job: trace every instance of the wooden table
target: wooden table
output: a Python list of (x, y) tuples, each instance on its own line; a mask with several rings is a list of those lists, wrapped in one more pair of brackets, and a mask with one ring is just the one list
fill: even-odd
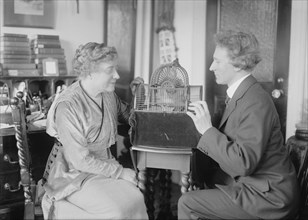
[[(167, 184), (167, 190), (165, 197), (170, 200), (170, 187), (168, 187), (168, 183), (171, 184), (170, 178), (171, 174), (170, 170), (179, 170), (181, 173), (181, 194), (191, 190), (190, 177), (191, 166), (192, 148), (176, 148), (142, 146), (140, 145), (137, 146), (131, 146), (131, 152), (132, 160), (137, 173), (138, 181), (138, 186), (144, 194), (146, 198), (146, 202), (148, 210), (149, 218), (154, 220), (154, 179), (157, 173), (152, 169), (148, 169), (149, 171), (147, 174), (147, 168), (166, 169), (166, 173), (165, 178)], [(164, 201), (165, 212), (170, 211), (170, 201)], [(161, 179), (165, 177), (160, 176)]]

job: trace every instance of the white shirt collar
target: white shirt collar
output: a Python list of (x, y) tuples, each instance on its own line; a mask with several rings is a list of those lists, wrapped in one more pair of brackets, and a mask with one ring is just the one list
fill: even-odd
[(249, 75), (246, 75), (235, 82), (228, 88), (226, 92), (227, 92), (227, 95), (231, 98), (232, 98), (235, 92), (243, 80), (247, 78), (247, 77), (251, 75), (252, 74), (247, 74)]

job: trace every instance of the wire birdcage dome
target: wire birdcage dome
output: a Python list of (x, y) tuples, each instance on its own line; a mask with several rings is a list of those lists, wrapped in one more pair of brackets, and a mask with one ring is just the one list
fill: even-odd
[(161, 65), (152, 75), (149, 85), (143, 85), (137, 89), (135, 97), (135, 110), (147, 111), (154, 112), (168, 112), (177, 113), (181, 112), (184, 113), (186, 112), (189, 99), (189, 84), (188, 75), (185, 69), (179, 64), (178, 59), (175, 59), (172, 63)]
[(152, 74), (150, 82), (150, 86), (154, 86), (155, 87), (159, 86), (165, 88), (178, 88), (185, 87), (189, 86), (189, 80), (188, 75), (185, 69), (179, 64), (178, 59), (176, 59), (171, 63), (163, 65), (156, 69), (154, 73)]

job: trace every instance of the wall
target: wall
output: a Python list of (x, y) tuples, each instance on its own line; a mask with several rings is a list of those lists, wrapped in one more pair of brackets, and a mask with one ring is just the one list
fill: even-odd
[[(186, 70), (189, 76), (189, 81), (190, 85), (203, 85), (203, 93), (204, 95), (205, 77), (205, 34), (206, 1), (177, 0), (175, 2), (174, 26), (175, 28), (175, 37), (176, 45), (178, 49), (177, 53), (180, 65)], [(180, 184), (181, 182), (181, 175), (179, 171), (172, 171), (172, 182)]]
[(1, 13), (0, 28), (0, 33), (17, 33), (26, 34), (30, 37), (35, 34), (42, 34), (59, 35), (60, 37), (62, 49), (64, 47), (67, 62), (68, 72), (71, 72), (71, 61), (75, 52), (79, 45), (90, 41), (99, 42), (103, 42), (104, 30), (104, 0), (79, 0), (79, 15), (77, 12), (76, 0), (55, 0), (55, 25), (54, 29), (31, 28), (15, 27), (3, 27), (2, 19), (3, 2), (0, 0), (0, 9)]
[[(175, 0), (174, 26), (175, 30), (175, 42), (178, 49), (177, 53), (180, 65), (188, 72), (190, 85), (204, 85), (205, 79), (205, 21), (206, 1)], [(153, 6), (149, 0), (144, 2), (138, 2), (137, 23), (137, 35), (136, 42), (141, 42), (141, 44), (136, 44), (136, 48), (135, 75), (144, 77), (146, 83), (149, 83), (149, 75), (159, 67), (159, 61), (158, 34), (156, 33), (157, 25), (157, 21), (154, 22), (153, 30), (150, 29), (151, 21), (151, 14), (154, 4)], [(153, 46), (153, 51), (151, 51), (150, 40), (154, 41)], [(149, 61), (149, 57), (153, 57), (153, 61)], [(149, 32), (154, 31), (153, 36)], [(154, 16), (158, 16), (156, 13)]]
[(152, 58), (151, 51), (151, 37), (152, 25), (151, 21), (152, 13), (152, 1), (139, 1), (137, 5), (136, 26), (136, 41), (141, 43), (136, 43), (135, 54), (135, 77), (141, 77), (144, 79), (145, 83), (149, 83), (149, 78), (151, 70), (150, 65), (151, 61), (149, 60)]
[(206, 1), (177, 0), (175, 2), (175, 14), (174, 18), (175, 36), (176, 44), (178, 48), (178, 53), (179, 63), (185, 68), (188, 73), (191, 86), (192, 85), (203, 85), (204, 89), (205, 75), (205, 33), (205, 29)]

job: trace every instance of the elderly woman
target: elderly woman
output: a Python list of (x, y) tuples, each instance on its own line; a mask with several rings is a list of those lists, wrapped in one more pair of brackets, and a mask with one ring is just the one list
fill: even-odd
[[(117, 132), (117, 122), (127, 122), (130, 109), (128, 105), (120, 100), (114, 92), (116, 80), (120, 78), (117, 72), (117, 53), (115, 48), (92, 42), (79, 47), (76, 52), (73, 62), (74, 71), (79, 75), (79, 80), (64, 90), (54, 102), (48, 114), (47, 123), (47, 133), (57, 139), (61, 145), (54, 162), (50, 170), (47, 181), (44, 187), (46, 192), (43, 198), (42, 204), (45, 218), (65, 219), (148, 219), (143, 196), (136, 186), (136, 179), (134, 170), (122, 167), (110, 152), (110, 146), (115, 143)], [(143, 81), (135, 78), (131, 85), (135, 85)]]

